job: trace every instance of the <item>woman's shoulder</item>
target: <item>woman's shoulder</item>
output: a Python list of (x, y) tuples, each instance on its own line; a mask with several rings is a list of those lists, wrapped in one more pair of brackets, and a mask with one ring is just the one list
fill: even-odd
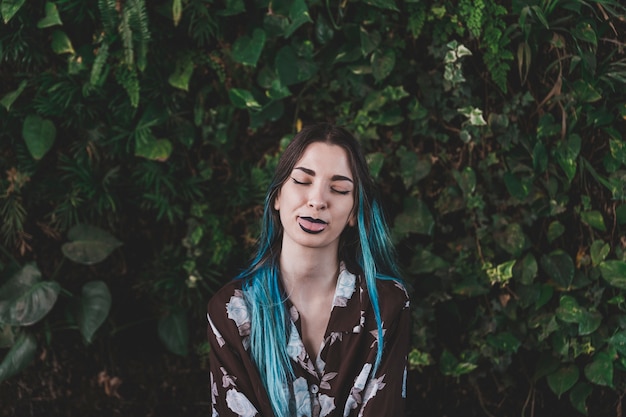
[(235, 299), (243, 299), (243, 289), (242, 291), (243, 280), (239, 279), (235, 279), (223, 285), (218, 291), (213, 294), (208, 303), (208, 312), (210, 315), (222, 313), (222, 314), (226, 313), (225, 307)]
[(390, 279), (376, 279), (377, 284), (376, 284), (380, 306), (394, 306), (400, 309), (408, 308), (410, 304), (410, 300), (409, 295), (405, 286), (401, 280), (394, 279), (388, 278)]

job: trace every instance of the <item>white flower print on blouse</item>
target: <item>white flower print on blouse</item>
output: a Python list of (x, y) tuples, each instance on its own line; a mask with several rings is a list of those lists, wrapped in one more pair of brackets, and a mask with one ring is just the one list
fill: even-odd
[(366, 363), (363, 367), (360, 373), (355, 380), (354, 386), (352, 388), (349, 396), (346, 402), (344, 410), (344, 417), (347, 417), (352, 409), (356, 409), (363, 401), (361, 394), (365, 387), (368, 378), (372, 368), (372, 364)]
[(250, 322), (249, 313), (241, 290), (235, 290), (234, 294), (226, 305), (226, 307), (228, 318), (232, 319), (236, 324), (238, 328), (240, 336), (246, 336), (250, 334)]
[(287, 347), (287, 354), (294, 360), (303, 364), (305, 360), (305, 351), (303, 343), (300, 338), (296, 327), (292, 321), (291, 326), (289, 339)]
[(219, 347), (223, 347), (226, 343), (223, 337), (216, 327), (211, 319), (207, 313), (207, 318), (209, 322), (211, 328), (215, 336), (218, 343)]
[(335, 405), (334, 398), (329, 396), (325, 394), (321, 394), (319, 398), (320, 406), (321, 406), (320, 417), (325, 417), (329, 415), (336, 407)]
[(333, 302), (333, 306), (341, 307), (345, 307), (347, 304), (347, 302), (352, 296), (355, 291), (356, 276), (344, 269), (342, 269), (337, 281)]
[(369, 400), (376, 396), (377, 393), (384, 388), (386, 384), (382, 382), (386, 374), (384, 374), (378, 378), (374, 378), (369, 381), (367, 385), (363, 394), (363, 403), (361, 409), (359, 413), (359, 417), (363, 416), (363, 413)]
[(226, 394), (226, 401), (229, 409), (241, 417), (253, 417), (257, 415), (257, 410), (244, 394), (234, 389), (229, 389)]
[(311, 404), (308, 384), (305, 378), (299, 377), (293, 382), (294, 396), (295, 401), (296, 405), (296, 416), (311, 416)]

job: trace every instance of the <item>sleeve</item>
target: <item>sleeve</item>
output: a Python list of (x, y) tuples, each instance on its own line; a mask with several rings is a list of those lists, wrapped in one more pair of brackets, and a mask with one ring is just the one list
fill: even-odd
[(246, 317), (245, 312), (235, 318), (229, 317), (227, 310), (228, 300), (221, 297), (225, 292), (221, 291), (214, 296), (209, 303), (207, 316), (208, 320), (208, 331), (211, 393), (212, 415), (221, 417), (240, 416), (250, 417), (268, 415), (267, 410), (269, 403), (258, 372), (248, 352), (246, 347), (250, 324), (237, 317)]
[[(381, 297), (381, 309), (389, 306), (382, 306), (384, 302), (395, 304), (395, 308), (390, 308), (394, 313), (383, 318), (384, 334), (384, 348), (382, 360), (376, 374), (368, 382), (363, 393), (363, 404), (358, 416), (367, 417), (377, 417), (385, 415), (394, 416), (403, 416), (405, 411), (407, 367), (410, 344), (411, 324), (411, 316), (409, 299), (403, 287), (399, 298), (397, 294), (389, 299)], [(396, 288), (396, 294), (400, 292)]]

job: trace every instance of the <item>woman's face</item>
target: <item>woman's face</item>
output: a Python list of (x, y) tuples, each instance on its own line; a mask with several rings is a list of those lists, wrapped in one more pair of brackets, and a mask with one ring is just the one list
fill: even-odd
[(338, 249), (339, 238), (346, 225), (355, 225), (354, 208), (355, 180), (351, 171), (347, 153), (342, 147), (321, 142), (314, 142), (307, 147), (286, 181), (282, 186), (274, 203), (274, 208), (279, 211), (280, 219), (283, 229), (283, 249), (288, 245), (296, 245), (312, 248), (331, 248)]

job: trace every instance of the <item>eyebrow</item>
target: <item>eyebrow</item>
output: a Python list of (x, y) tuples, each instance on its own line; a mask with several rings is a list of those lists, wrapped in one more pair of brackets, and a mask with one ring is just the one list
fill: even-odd
[[(331, 177), (331, 181), (348, 181), (352, 183), (354, 182), (351, 178), (341, 175), (334, 175)], [(308, 168), (302, 167), (295, 167), (294, 170), (300, 170), (307, 174), (311, 176), (315, 176), (316, 175), (315, 171)]]

